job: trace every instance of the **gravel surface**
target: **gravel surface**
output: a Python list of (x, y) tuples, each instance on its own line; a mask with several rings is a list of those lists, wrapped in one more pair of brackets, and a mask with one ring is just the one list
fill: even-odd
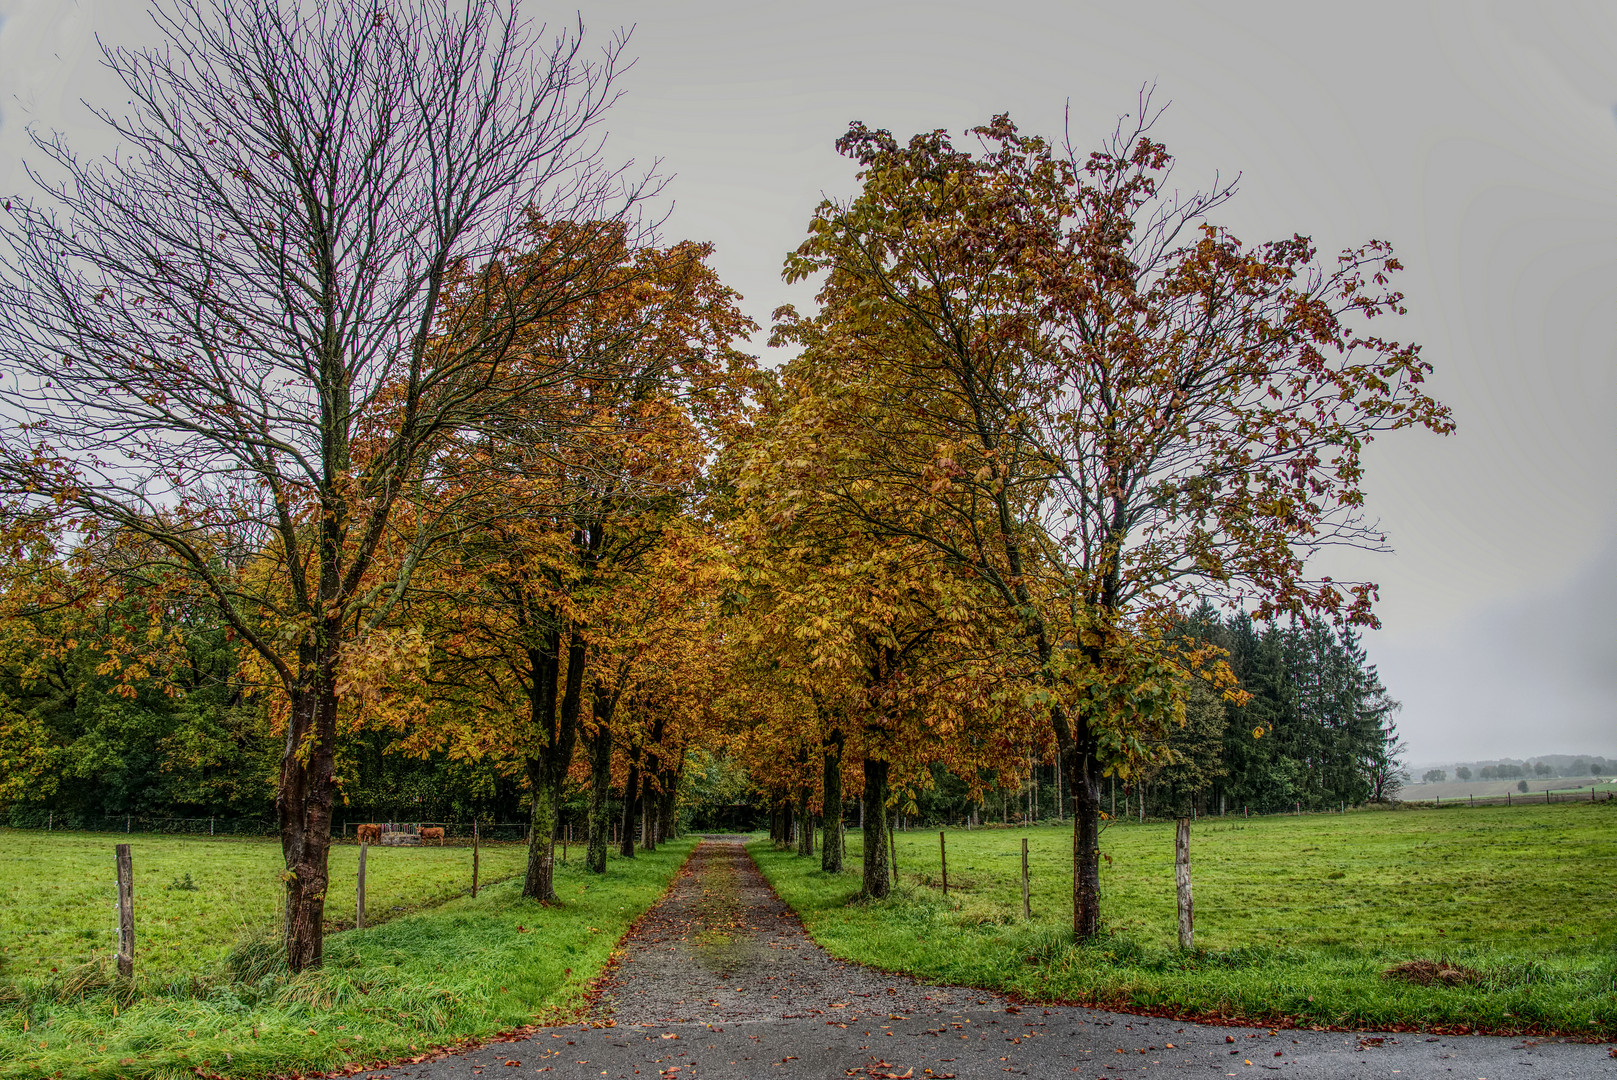
[(698, 847), (663, 901), (650, 911), (630, 938), (625, 956), (606, 984), (602, 1003), (620, 1026), (650, 1023), (724, 1023), (841, 1016), (848, 1012), (905, 1013), (987, 1007), (999, 1012), (1009, 1003), (996, 995), (973, 990), (930, 986), (833, 959), (810, 938), (799, 921), (773, 893), (738, 839), (707, 839)]
[(1459, 1078), (1482, 1080), (1617, 1077), (1617, 1062), (1608, 1046), (1509, 1038), (1363, 1034), (1218, 1027), (1084, 1009), (1017, 1006), (994, 994), (967, 988), (931, 986), (834, 960), (816, 945), (770, 890), (737, 838), (709, 838), (698, 847), (665, 899), (649, 912), (625, 942), (625, 957), (608, 978), (594, 1023), (542, 1030), (529, 1040), (496, 1044), (430, 1062), (392, 1067), (367, 1074), (370, 1080), (465, 1080), (469, 1077), (632, 1080), (864, 1078), (868, 1080), (971, 1080), (1017, 1076), (1125, 1078), (1188, 1074), (1225, 1079), (1273, 1071), (1307, 1080)]

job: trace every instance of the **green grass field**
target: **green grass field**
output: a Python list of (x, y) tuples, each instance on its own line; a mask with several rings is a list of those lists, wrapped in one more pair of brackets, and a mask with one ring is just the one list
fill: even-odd
[[(1172, 824), (1114, 825), (1103, 836), (1104, 940), (1081, 948), (1070, 944), (1071, 828), (948, 830), (950, 896), (940, 895), (938, 832), (898, 834), (901, 886), (885, 904), (848, 903), (858, 886), (859, 838), (849, 834), (849, 872), (836, 878), (761, 841), (750, 848), (782, 897), (802, 915), (816, 939), (839, 956), (940, 981), (1006, 989), (1034, 1000), (1061, 1000), (1183, 1015), (1325, 1025), (1617, 1034), (1617, 835), (1617, 805), (1560, 804), (1541, 807), (1415, 810), (1251, 819), (1203, 819), (1192, 828), (1192, 858), (1198, 950), (1186, 955), (1176, 947)], [(1382, 977), (1389, 966), (1416, 958), (1461, 965), (1475, 974), (1469, 984), (1421, 987)], [(1020, 916), (1020, 840), (1029, 837), (1033, 920)]]
[[(0, 840), (0, 977), (36, 978), (116, 951), (114, 844), (130, 841), (134, 868), (138, 964), (143, 974), (162, 977), (203, 969), (217, 961), (242, 932), (277, 922), (282, 888), (277, 876), (284, 865), (278, 839), (219, 839), (149, 835), (129, 836), (4, 830)], [(373, 925), (408, 910), (440, 902), (469, 891), (472, 853), (469, 847), (372, 847), (367, 856), (367, 918)], [(330, 858), (331, 887), (326, 912), (328, 931), (353, 927), (358, 845), (334, 845)], [(489, 885), (521, 872), (527, 855), (525, 844), (483, 844), (479, 853), (481, 882)]]
[[(199, 1068), (244, 1077), (345, 1067), (349, 1062), (382, 1060), (575, 1013), (627, 927), (662, 894), (695, 842), (685, 838), (631, 860), (612, 857), (605, 880), (583, 871), (579, 857), (558, 868), (556, 886), (563, 905), (547, 908), (519, 898), (522, 845), (484, 846), (480, 878), (507, 877), (469, 898), (469, 848), (371, 848), (367, 868), (368, 920), (393, 915), (382, 924), (328, 935), (325, 968), (288, 978), (274, 941), (277, 846), (274, 842), (135, 837), (132, 841), (136, 876), (137, 968), (133, 990), (113, 983), (106, 960), (113, 948), (113, 842), (125, 837), (0, 832), (0, 945), (8, 964), (0, 974), (0, 1077), (195, 1077)], [(355, 848), (336, 848), (332, 856), (333, 888), (328, 913), (351, 925)], [(166, 888), (189, 872), (196, 890)]]

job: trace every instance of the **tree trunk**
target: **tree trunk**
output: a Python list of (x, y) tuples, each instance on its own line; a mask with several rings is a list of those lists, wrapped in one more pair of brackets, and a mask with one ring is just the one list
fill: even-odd
[[(288, 966), (294, 973), (321, 965), (323, 957), (323, 909), (329, 881), (328, 864), (335, 768), (335, 738), (337, 703), (329, 677), (320, 686), (297, 693), (292, 700), (276, 802), (286, 871), (284, 936)], [(328, 673), (332, 665), (320, 665)]]
[(886, 823), (887, 819), (886, 801), (889, 766), (888, 761), (866, 758), (863, 764), (864, 778), (863, 813), (863, 896), (882, 900), (890, 895), (891, 885), (887, 845)]
[(797, 855), (801, 857), (810, 857), (814, 854), (813, 823), (810, 807), (811, 790), (806, 784), (799, 789), (798, 807), (797, 811), (799, 822)]
[(649, 763), (644, 776), (641, 803), (642, 810), (641, 849), (647, 852), (655, 852), (660, 805), (660, 794), (657, 789), (656, 780), (655, 759)]
[(684, 750), (679, 753), (679, 764), (677, 768), (664, 771), (661, 782), (662, 790), (658, 816), (659, 826), (659, 842), (665, 842), (676, 838), (678, 830), (676, 812), (679, 785), (682, 779), (684, 764)]
[(840, 831), (842, 806), (840, 753), (841, 749), (841, 739), (835, 739), (825, 747), (823, 769), (822, 832), (821, 856), (823, 872), (837, 873), (842, 870), (842, 846), (840, 842)]
[(549, 633), (544, 653), (534, 652), (531, 698), (534, 718), (548, 743), (528, 758), (527, 767), (533, 799), (528, 865), (522, 896), (549, 904), (559, 902), (554, 890), (554, 847), (562, 800), (562, 790), (575, 747), (582, 694), (586, 644), (581, 629), (574, 627), (568, 638), (566, 682), (558, 711), (555, 704), (559, 667), (560, 627)]
[(590, 740), (591, 788), (588, 815), (589, 832), (586, 865), (591, 872), (602, 874), (606, 872), (608, 849), (610, 778), (612, 739), (610, 724), (613, 703), (611, 699), (604, 700), (601, 688), (597, 685), (593, 696), (596, 727)]
[(642, 816), (641, 843), (642, 851), (655, 851), (658, 833), (658, 821), (660, 805), (658, 779), (662, 765), (660, 749), (665, 727), (664, 717), (659, 715), (655, 721), (649, 736), (649, 744), (643, 750), (645, 760), (641, 769), (642, 781), (642, 794), (640, 810)]
[(1099, 767), (1095, 753), (1095, 742), (1087, 727), (1080, 723), (1076, 739), (1062, 756), (1073, 801), (1073, 866), (1073, 901), (1074, 937), (1080, 941), (1091, 939), (1100, 932), (1099, 834), (1102, 805)]
[(522, 895), (546, 904), (557, 899), (554, 890), (554, 841), (558, 818), (559, 801), (549, 781), (549, 772), (543, 759), (529, 758), (527, 770), (532, 798), (528, 860)]
[(635, 835), (640, 782), (638, 756), (632, 757), (624, 791), (624, 799), (620, 829), (619, 853), (622, 857), (633, 858), (635, 853)]

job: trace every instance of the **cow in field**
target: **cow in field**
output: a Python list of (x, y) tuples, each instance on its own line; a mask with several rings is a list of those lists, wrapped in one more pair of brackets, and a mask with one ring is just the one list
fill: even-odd
[(424, 827), (419, 830), (420, 839), (424, 843), (431, 840), (437, 840), (440, 846), (443, 846), (445, 837), (445, 829), (442, 827)]
[(382, 826), (378, 824), (358, 824), (357, 829), (357, 838), (359, 843), (380, 843)]

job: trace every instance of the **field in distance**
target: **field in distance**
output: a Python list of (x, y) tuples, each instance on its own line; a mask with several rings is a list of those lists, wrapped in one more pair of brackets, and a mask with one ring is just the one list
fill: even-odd
[(1525, 779), (1529, 793), (1541, 797), (1546, 790), (1558, 795), (1595, 793), (1602, 799), (1609, 793), (1617, 793), (1617, 779), (1609, 777), (1527, 777), (1496, 780), (1474, 779), (1468, 782), (1452, 779), (1443, 782), (1410, 784), (1401, 789), (1399, 797), (1402, 802), (1419, 802), (1467, 798), (1503, 798), (1508, 794), (1516, 798), (1523, 797), (1517, 786), (1520, 780)]
[[(1104, 939), (1089, 947), (1071, 946), (1071, 830), (1054, 826), (947, 831), (950, 896), (942, 898), (938, 831), (897, 834), (902, 887), (888, 905), (846, 904), (858, 885), (859, 833), (848, 832), (849, 874), (828, 877), (813, 862), (754, 843), (752, 850), (784, 899), (803, 915), (816, 939), (841, 956), (887, 969), (914, 971), (928, 978), (1011, 990), (1027, 997), (1249, 1020), (1367, 1027), (1410, 1026), (1611, 1035), (1617, 1032), (1617, 858), (1617, 802), (1487, 808), (1417, 809), (1294, 817), (1203, 818), (1193, 826), (1191, 847), (1198, 951), (1185, 955), (1176, 946), (1172, 823), (1114, 824), (1102, 835)], [(1389, 968), (1416, 959), (1451, 965), (1456, 983), (1421, 986), (1383, 976)], [(1029, 837), (1033, 920), (1021, 918), (1020, 841)]]
[[(0, 829), (0, 979), (37, 979), (117, 952), (115, 843), (130, 842), (133, 860), (137, 966), (143, 975), (199, 971), (216, 962), (245, 931), (276, 925), (283, 889), (278, 876), (285, 866), (277, 839), (69, 833)], [(367, 918), (372, 924), (406, 911), (437, 903), (470, 890), (471, 854), (469, 847), (371, 847), (367, 859)], [(358, 846), (338, 844), (330, 852), (331, 885), (326, 910), (328, 931), (353, 927)], [(517, 875), (526, 863), (526, 844), (482, 844), (479, 879), (486, 884)]]

